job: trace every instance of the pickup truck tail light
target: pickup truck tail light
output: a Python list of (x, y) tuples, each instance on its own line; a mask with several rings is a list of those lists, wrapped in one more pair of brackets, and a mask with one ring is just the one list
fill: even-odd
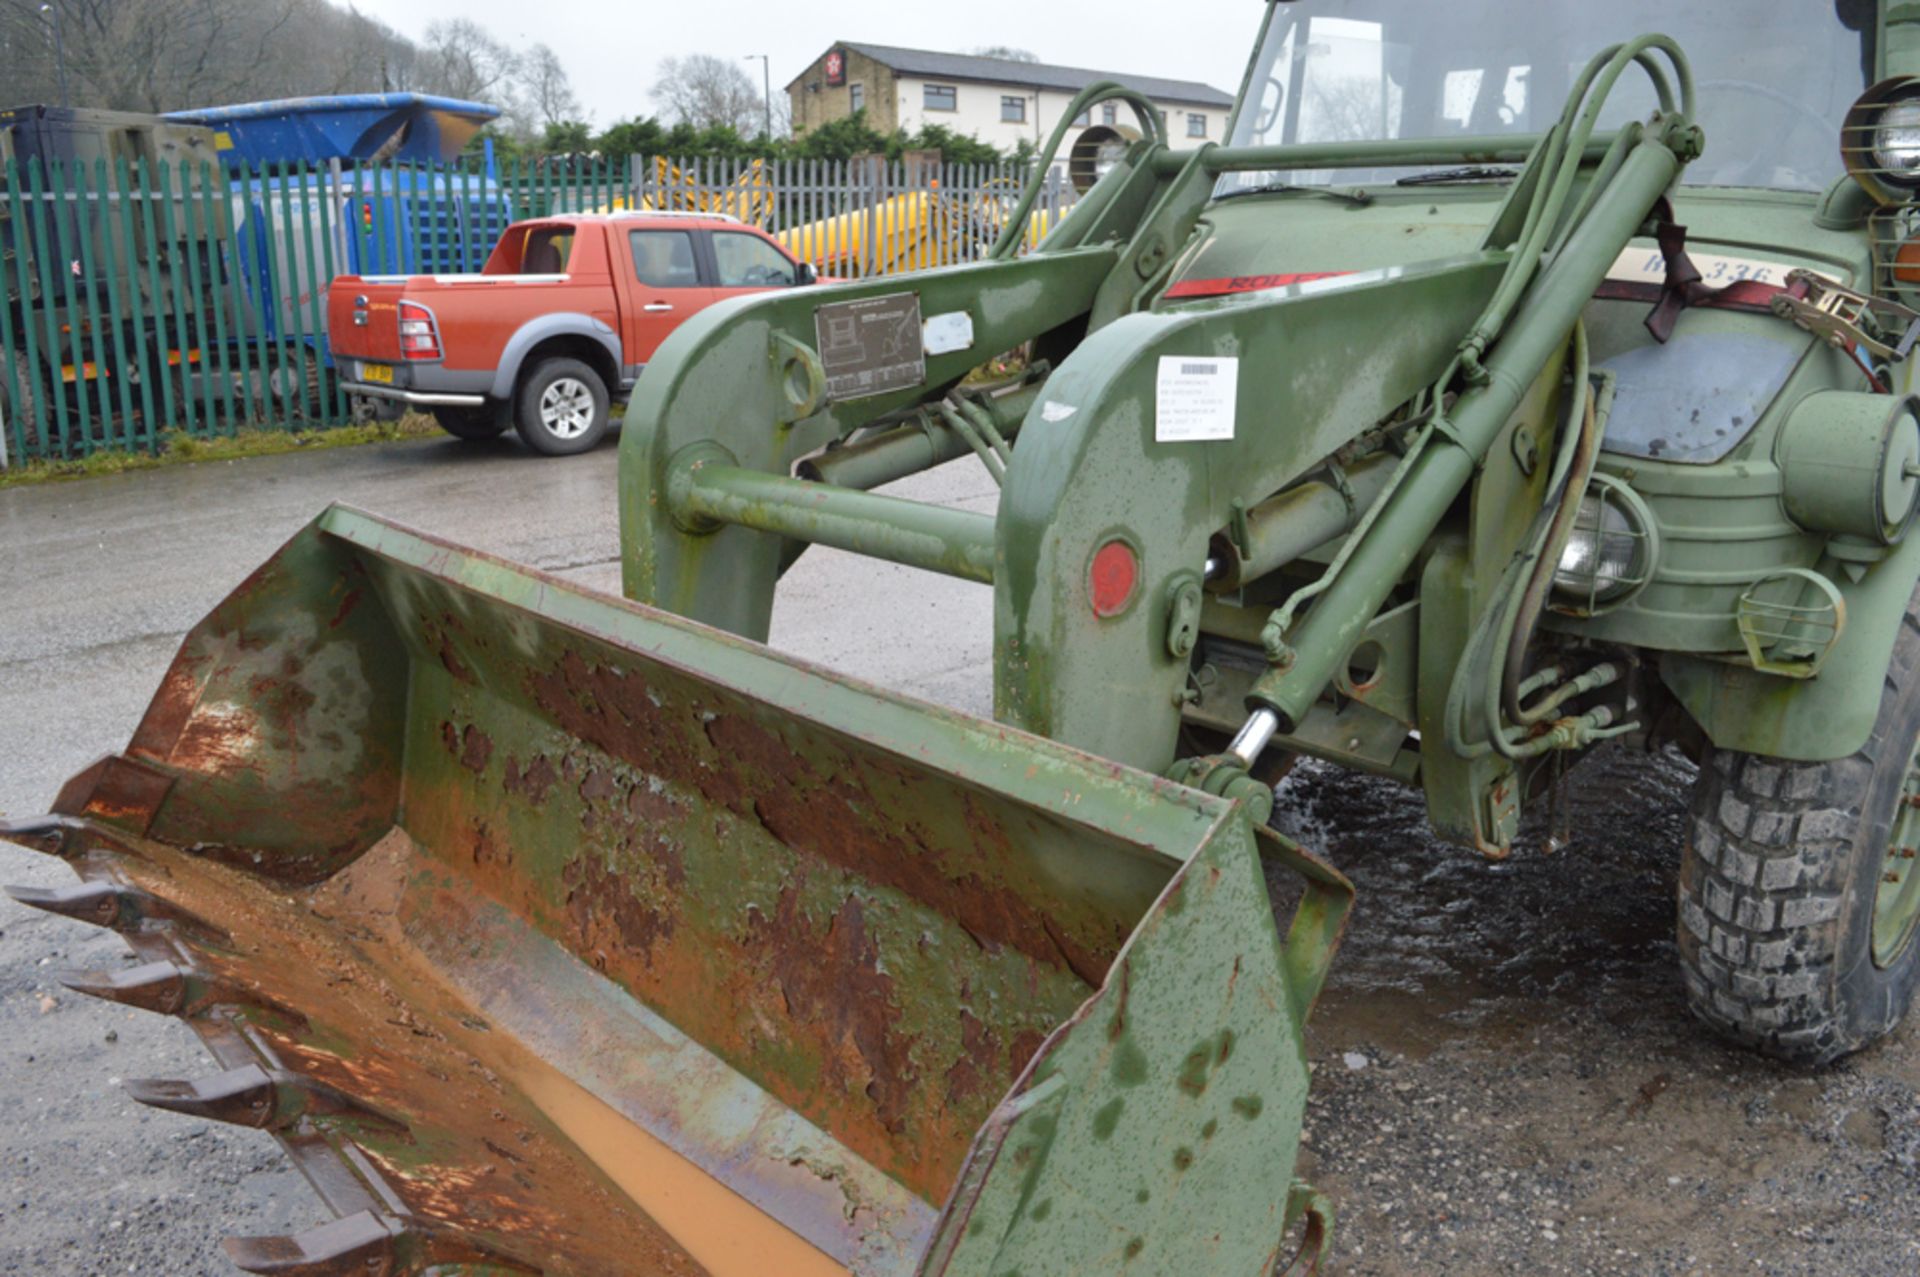
[(436, 321), (426, 308), (410, 302), (400, 302), (398, 330), (400, 349), (403, 357), (410, 360), (439, 359), (442, 353)]

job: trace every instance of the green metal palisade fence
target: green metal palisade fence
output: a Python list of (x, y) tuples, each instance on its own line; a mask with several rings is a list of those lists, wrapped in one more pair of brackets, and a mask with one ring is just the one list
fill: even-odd
[[(669, 161), (637, 156), (629, 164), (578, 156), (509, 165), (275, 164), (239, 172), (208, 163), (6, 162), (0, 181), (0, 469), (30, 459), (80, 457), (102, 449), (158, 451), (172, 434), (214, 438), (246, 429), (312, 429), (347, 423), (352, 410), (332, 371), (325, 340), (326, 290), (336, 274), (477, 273), (510, 221), (554, 214), (648, 208), (720, 212), (794, 235), (782, 238), (830, 275), (869, 275), (975, 258), (990, 241), (980, 218), (1016, 193), (1023, 175), (1016, 168), (809, 161)], [(1072, 200), (1057, 181), (1040, 208), (1057, 218)], [(936, 230), (909, 251), (897, 247), (919, 230), (901, 219), (923, 219)]]

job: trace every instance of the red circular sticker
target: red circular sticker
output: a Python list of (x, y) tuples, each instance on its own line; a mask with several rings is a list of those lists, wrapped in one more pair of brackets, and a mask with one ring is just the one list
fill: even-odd
[(1136, 554), (1126, 542), (1116, 539), (1103, 544), (1093, 557), (1089, 573), (1089, 584), (1092, 609), (1096, 616), (1104, 618), (1115, 616), (1125, 609), (1131, 600), (1139, 578), (1139, 566)]

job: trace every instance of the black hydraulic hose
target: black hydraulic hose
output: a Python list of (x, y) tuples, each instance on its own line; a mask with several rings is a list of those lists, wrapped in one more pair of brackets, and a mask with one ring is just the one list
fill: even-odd
[(1544, 719), (1551, 710), (1527, 711), (1521, 704), (1521, 684), (1527, 652), (1560, 559), (1569, 538), (1597, 460), (1599, 438), (1594, 394), (1590, 386), (1575, 386), (1581, 413), (1572, 469), (1559, 496), (1543, 550), (1532, 565), (1510, 635), (1501, 680), (1502, 704), (1507, 718), (1517, 726), (1530, 726)]

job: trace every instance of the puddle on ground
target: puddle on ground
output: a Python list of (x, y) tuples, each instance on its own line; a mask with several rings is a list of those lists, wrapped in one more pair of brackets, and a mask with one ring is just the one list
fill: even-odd
[(1619, 982), (1676, 983), (1674, 891), (1692, 765), (1677, 757), (1609, 748), (1584, 761), (1564, 782), (1562, 819), (1573, 835), (1565, 847), (1546, 851), (1546, 803), (1536, 803), (1511, 860), (1495, 863), (1439, 840), (1429, 829), (1419, 790), (1309, 761), (1295, 768), (1279, 788), (1274, 825), (1330, 861), (1355, 881), (1355, 911), (1312, 1028), (1322, 1044), (1366, 1043), (1419, 1060), (1448, 1042), (1468, 1037), (1497, 1050), (1531, 1041), (1539, 1026)]

